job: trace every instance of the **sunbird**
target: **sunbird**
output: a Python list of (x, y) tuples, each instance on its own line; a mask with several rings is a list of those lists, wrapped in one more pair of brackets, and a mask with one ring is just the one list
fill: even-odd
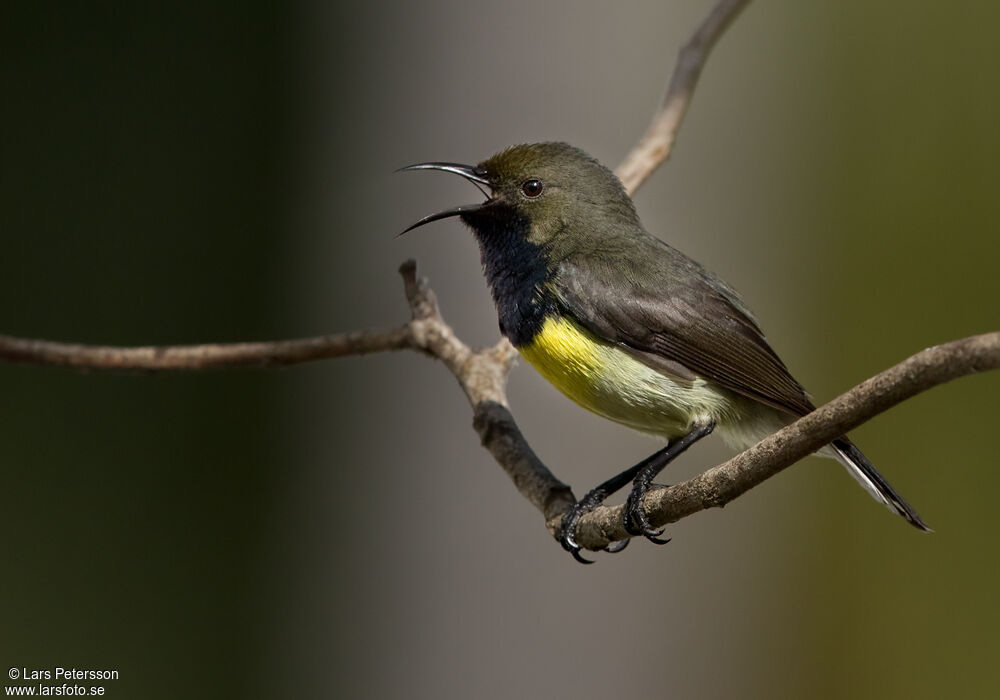
[[(476, 185), (487, 199), (423, 217), (403, 232), (449, 217), (459, 217), (471, 230), (479, 245), (483, 270), (497, 310), (500, 331), (543, 377), (576, 403), (607, 419), (668, 440), (665, 447), (587, 493), (562, 519), (561, 545), (585, 564), (574, 535), (580, 518), (631, 481), (625, 512), (625, 531), (663, 544), (662, 531), (653, 529), (640, 505), (653, 480), (675, 456), (715, 430), (734, 448), (744, 449), (814, 409), (809, 397), (768, 343), (753, 313), (729, 285), (681, 252), (646, 231), (627, 192), (614, 173), (585, 152), (564, 142), (513, 145), (474, 166), (440, 161), (415, 164), (401, 170), (437, 170), (457, 174)], [(838, 460), (875, 499), (924, 532), (931, 529), (845, 435), (817, 452)]]

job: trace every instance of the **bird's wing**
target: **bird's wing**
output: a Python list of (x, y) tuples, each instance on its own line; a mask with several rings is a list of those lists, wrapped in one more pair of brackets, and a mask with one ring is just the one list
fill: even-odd
[(645, 358), (649, 364), (663, 363), (664, 370), (680, 367), (736, 392), (795, 415), (803, 415), (814, 409), (806, 394), (767, 343), (757, 323), (735, 292), (692, 260), (658, 240), (650, 237), (642, 242), (638, 257), (634, 248), (617, 254), (614, 250), (564, 258), (556, 268), (550, 286), (562, 311), (600, 338), (621, 345)]

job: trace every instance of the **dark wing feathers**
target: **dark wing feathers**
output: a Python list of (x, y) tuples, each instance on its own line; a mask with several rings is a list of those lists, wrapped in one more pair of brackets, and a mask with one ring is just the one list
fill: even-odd
[(605, 250), (585, 256), (575, 255), (562, 259), (551, 279), (553, 291), (562, 311), (599, 337), (645, 355), (663, 359), (665, 368), (679, 366), (736, 392), (795, 415), (806, 414), (814, 408), (805, 393), (767, 343), (756, 321), (732, 290), (686, 256), (647, 234), (635, 238), (640, 254)]

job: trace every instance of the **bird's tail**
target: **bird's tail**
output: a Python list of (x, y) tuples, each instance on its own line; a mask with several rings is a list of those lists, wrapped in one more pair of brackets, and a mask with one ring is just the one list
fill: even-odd
[(903, 499), (874, 467), (855, 445), (845, 438), (833, 442), (831, 446), (836, 453), (836, 457), (847, 469), (852, 476), (878, 501), (907, 520), (911, 525), (925, 532), (932, 532), (913, 508)]

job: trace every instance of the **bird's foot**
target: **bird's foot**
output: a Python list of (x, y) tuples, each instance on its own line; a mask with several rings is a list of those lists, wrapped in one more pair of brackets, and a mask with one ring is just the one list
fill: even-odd
[(651, 526), (642, 504), (644, 497), (648, 491), (648, 487), (636, 484), (626, 500), (623, 527), (630, 535), (637, 536), (641, 535), (653, 543), (660, 545), (665, 544), (671, 540), (659, 537), (665, 532), (663, 528), (655, 529)]
[[(592, 564), (592, 560), (587, 559), (581, 555), (581, 548), (576, 541), (576, 533), (581, 518), (605, 501), (609, 493), (620, 488), (620, 481), (625, 481), (630, 476), (630, 472), (626, 472), (601, 484), (590, 491), (565, 514), (562, 520), (560, 531), (560, 543), (565, 550), (571, 553), (575, 560), (583, 564)], [(604, 550), (613, 553), (621, 552), (627, 545), (628, 539), (622, 541), (610, 543)]]
[[(583, 564), (595, 563), (581, 555), (581, 548), (575, 540), (576, 532), (581, 517), (595, 507), (580, 503), (564, 516), (561, 526), (560, 543), (565, 550), (571, 553), (575, 560)], [(629, 543), (629, 538), (610, 543), (602, 550), (610, 553), (618, 553), (624, 550)]]
[(581, 555), (581, 548), (575, 539), (580, 518), (595, 507), (586, 503), (586, 498), (575, 504), (563, 517), (560, 530), (560, 545), (571, 554), (576, 561), (582, 564), (593, 564), (593, 560), (587, 559)]

